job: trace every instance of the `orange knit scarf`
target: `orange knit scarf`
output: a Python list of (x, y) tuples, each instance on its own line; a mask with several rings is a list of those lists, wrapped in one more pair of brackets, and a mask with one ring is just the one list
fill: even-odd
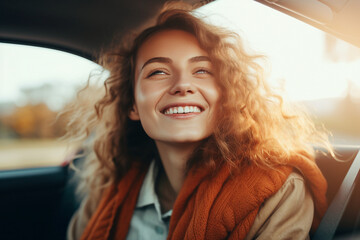
[[(326, 182), (321, 173), (314, 162), (297, 159), (291, 159), (287, 166), (281, 166), (274, 170), (265, 170), (255, 166), (248, 166), (241, 169), (240, 173), (232, 175), (227, 166), (223, 166), (216, 175), (210, 177), (207, 171), (203, 169), (191, 170), (186, 179), (174, 205), (170, 223), (168, 239), (244, 239), (251, 227), (261, 204), (268, 198), (278, 191), (295, 167), (302, 173), (313, 196), (315, 207), (315, 214), (313, 227), (316, 227), (326, 209)], [(146, 171), (134, 166), (117, 185), (110, 188), (105, 192), (99, 205), (89, 222), (81, 238), (89, 240), (112, 239), (121, 240), (126, 238), (137, 199)]]

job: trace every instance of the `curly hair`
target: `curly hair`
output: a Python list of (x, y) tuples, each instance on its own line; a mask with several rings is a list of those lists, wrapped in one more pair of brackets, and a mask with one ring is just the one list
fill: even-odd
[(234, 169), (240, 168), (244, 164), (255, 164), (264, 168), (273, 168), (277, 165), (286, 164), (287, 160), (295, 156), (300, 157), (307, 161), (314, 161), (314, 154), (313, 145), (318, 145), (331, 150), (326, 132), (318, 130), (304, 111), (295, 106), (286, 107), (283, 99), (278, 95), (274, 94), (264, 79), (263, 69), (259, 63), (263, 56), (248, 54), (243, 45), (239, 36), (235, 33), (209, 24), (194, 14), (189, 6), (184, 4), (167, 5), (158, 16), (155, 24), (136, 35), (119, 43), (100, 58), (99, 63), (111, 73), (105, 82), (105, 95), (94, 104), (88, 104), (87, 108), (77, 109), (78, 121), (73, 120), (68, 125), (68, 135), (85, 138), (94, 132), (94, 139), (90, 154), (88, 154), (83, 172), (84, 179), (82, 188), (85, 188), (93, 202), (98, 201), (104, 188), (117, 181), (127, 172), (133, 162), (140, 162), (145, 166), (158, 155), (154, 141), (146, 135), (139, 121), (131, 121), (128, 116), (134, 104), (134, 70), (138, 50), (145, 41), (158, 32), (166, 30), (181, 30), (189, 33), (196, 37), (200, 45), (208, 54), (214, 67), (215, 78), (222, 93), (219, 104), (218, 114), (213, 134), (202, 142), (187, 162), (187, 169), (198, 166), (207, 167), (212, 171), (216, 171), (217, 167), (222, 164), (227, 164)]

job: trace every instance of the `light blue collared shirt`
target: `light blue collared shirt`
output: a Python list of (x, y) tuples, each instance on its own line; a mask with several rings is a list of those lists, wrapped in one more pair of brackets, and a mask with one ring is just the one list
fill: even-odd
[(128, 231), (127, 238), (129, 240), (153, 240), (162, 239), (166, 240), (168, 233), (169, 226), (172, 209), (164, 214), (161, 214), (161, 209), (159, 201), (155, 191), (155, 183), (156, 177), (158, 173), (158, 168), (154, 160), (150, 165), (141, 188), (137, 202), (130, 224), (129, 233)]

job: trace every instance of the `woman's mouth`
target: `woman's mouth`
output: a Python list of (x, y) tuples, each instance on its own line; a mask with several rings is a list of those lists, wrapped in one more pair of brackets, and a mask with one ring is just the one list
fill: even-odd
[(184, 114), (197, 113), (197, 114), (202, 112), (203, 110), (200, 108), (202, 107), (191, 105), (188, 105), (184, 106), (175, 106), (166, 108), (161, 112), (166, 115), (179, 114)]

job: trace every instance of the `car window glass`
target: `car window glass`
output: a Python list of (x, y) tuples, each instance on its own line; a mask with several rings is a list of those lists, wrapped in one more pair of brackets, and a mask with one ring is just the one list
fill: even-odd
[(100, 68), (95, 63), (75, 55), (59, 51), (43, 48), (10, 44), (0, 43), (0, 169), (9, 169), (58, 165), (63, 164), (67, 154), (71, 151), (65, 143), (58, 140), (64, 133), (65, 122), (60, 119), (56, 120), (57, 115), (66, 105), (75, 100), (76, 92), (86, 83), (91, 71)]
[(251, 49), (253, 53), (264, 54), (268, 60), (265, 66), (269, 75), (269, 80), (273, 87), (285, 97), (306, 106), (317, 124), (323, 125), (332, 132), (331, 141), (337, 144), (349, 144), (360, 145), (360, 49), (321, 31), (296, 19), (254, 1), (220, 0), (206, 5), (197, 11), (210, 22), (230, 29), (238, 33), (244, 40), (244, 44)]

